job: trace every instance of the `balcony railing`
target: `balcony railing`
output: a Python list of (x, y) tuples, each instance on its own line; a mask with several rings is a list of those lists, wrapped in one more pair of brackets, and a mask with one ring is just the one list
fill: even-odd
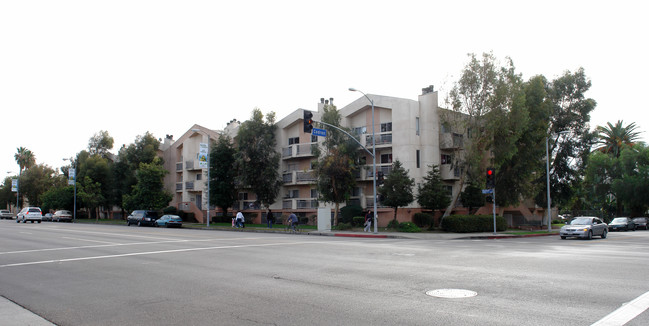
[(311, 198), (284, 198), (282, 202), (282, 209), (313, 209), (318, 208), (318, 203), (317, 199)]
[[(386, 134), (381, 134), (377, 135), (376, 142), (376, 146), (383, 145), (387, 145), (392, 144), (392, 136), (391, 132)], [(366, 135), (366, 145), (367, 147), (372, 146), (372, 135)]]
[(183, 184), (181, 181), (180, 183), (176, 183), (176, 191), (182, 191), (183, 189)]
[(282, 159), (301, 157), (309, 157), (314, 155), (313, 148), (315, 146), (317, 146), (317, 143), (307, 143), (303, 144), (296, 144), (286, 147), (282, 148)]
[(308, 172), (300, 171), (296, 171), (296, 178), (297, 182), (309, 182), (316, 181), (316, 177), (314, 172), (312, 171), (306, 171)]
[(193, 190), (194, 188), (194, 182), (185, 182), (185, 189), (188, 190)]
[(440, 149), (455, 149), (462, 148), (464, 140), (463, 139), (463, 135), (455, 133), (441, 133), (440, 136)]
[(182, 171), (183, 167), (183, 163), (182, 162), (178, 162), (177, 164), (176, 162), (176, 171)]

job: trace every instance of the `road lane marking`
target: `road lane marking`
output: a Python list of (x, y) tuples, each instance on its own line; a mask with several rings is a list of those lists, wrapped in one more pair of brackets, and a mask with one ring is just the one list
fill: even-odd
[(45, 264), (54, 263), (72, 262), (79, 261), (126, 257), (148, 255), (185, 252), (211, 250), (224, 249), (243, 248), (256, 247), (279, 246), (290, 245), (305, 244), (328, 243), (326, 242), (317, 242), (306, 241), (302, 242), (291, 242), (267, 244), (234, 245), (194, 248), (179, 249), (155, 251), (121, 254), (97, 256), (74, 258), (54, 260), (48, 260), (0, 265), (0, 268), (24, 266)]
[(174, 243), (197, 242), (223, 241), (238, 240), (254, 240), (265, 239), (263, 238), (232, 238), (228, 239), (193, 239), (191, 240), (187, 239), (179, 240), (157, 241), (144, 242), (124, 243), (119, 243), (99, 245), (78, 246), (68, 247), (50, 248), (36, 249), (13, 251), (4, 252), (0, 252), (0, 255), (28, 253), (63, 250), (84, 249), (101, 248), (123, 246), (142, 245), (155, 244)]
[(86, 239), (78, 238), (66, 237), (62, 237), (63, 239), (67, 239), (74, 240), (91, 242), (107, 244), (116, 245), (120, 244), (119, 243), (111, 242), (101, 241)]
[(621, 307), (615, 311), (606, 316), (597, 322), (590, 326), (620, 326), (624, 325), (642, 313), (649, 308), (649, 292), (645, 293), (632, 301), (625, 304)]

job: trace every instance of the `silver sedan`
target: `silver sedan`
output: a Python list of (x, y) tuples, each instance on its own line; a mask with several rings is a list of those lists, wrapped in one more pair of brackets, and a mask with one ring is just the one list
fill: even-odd
[(562, 227), (560, 231), (560, 235), (561, 239), (565, 239), (568, 237), (575, 237), (587, 239), (591, 240), (593, 236), (601, 236), (601, 238), (606, 238), (608, 230), (608, 226), (600, 219), (596, 217), (577, 217), (568, 224)]

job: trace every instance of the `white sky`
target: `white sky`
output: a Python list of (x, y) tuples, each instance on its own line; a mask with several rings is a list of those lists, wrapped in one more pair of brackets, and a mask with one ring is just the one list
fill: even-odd
[(541, 73), (551, 80), (568, 70), (574, 71), (583, 66), (593, 85), (587, 95), (599, 102), (591, 117), (591, 127), (619, 120), (637, 124), (645, 141), (649, 126), (643, 93), (646, 87), (649, 20), (643, 1), (409, 1), (355, 0), (299, 1), (162, 1), (118, 0), (106, 1), (22, 1), (0, 0), (0, 174), (19, 172), (14, 157), (17, 147), (26, 147), (35, 153), (37, 163), (45, 163), (56, 169), (66, 163), (62, 160), (86, 148), (90, 137), (104, 129), (115, 139), (114, 152), (148, 130), (160, 139), (171, 133), (177, 139), (195, 123), (214, 129), (222, 129), (233, 117), (244, 122), (256, 106), (264, 112), (275, 111), (279, 119), (299, 108), (315, 110), (321, 97), (332, 98), (339, 109), (360, 96), (347, 90), (351, 86), (369, 93), (414, 99), (430, 84), (442, 93), (452, 86), (467, 61), (467, 53), (493, 52), (499, 59), (511, 57), (518, 72), (526, 79)]

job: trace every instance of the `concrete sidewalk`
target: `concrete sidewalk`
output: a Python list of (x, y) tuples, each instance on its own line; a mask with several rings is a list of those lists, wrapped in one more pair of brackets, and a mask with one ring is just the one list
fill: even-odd
[(366, 232), (342, 231), (337, 231), (333, 230), (328, 232), (312, 231), (303, 234), (326, 236), (348, 237), (369, 238), (380, 238), (403, 239), (437, 240), (458, 240), (463, 239), (467, 240), (476, 239), (503, 239), (548, 236), (557, 236), (559, 235), (558, 231), (556, 232), (536, 234), (521, 234), (521, 235), (489, 232), (479, 233), (459, 233), (437, 232), (420, 232), (416, 233), (398, 232), (379, 232), (375, 234)]
[(39, 316), (0, 295), (0, 323), (4, 326), (23, 326), (27, 325), (32, 326), (49, 326), (56, 325)]

